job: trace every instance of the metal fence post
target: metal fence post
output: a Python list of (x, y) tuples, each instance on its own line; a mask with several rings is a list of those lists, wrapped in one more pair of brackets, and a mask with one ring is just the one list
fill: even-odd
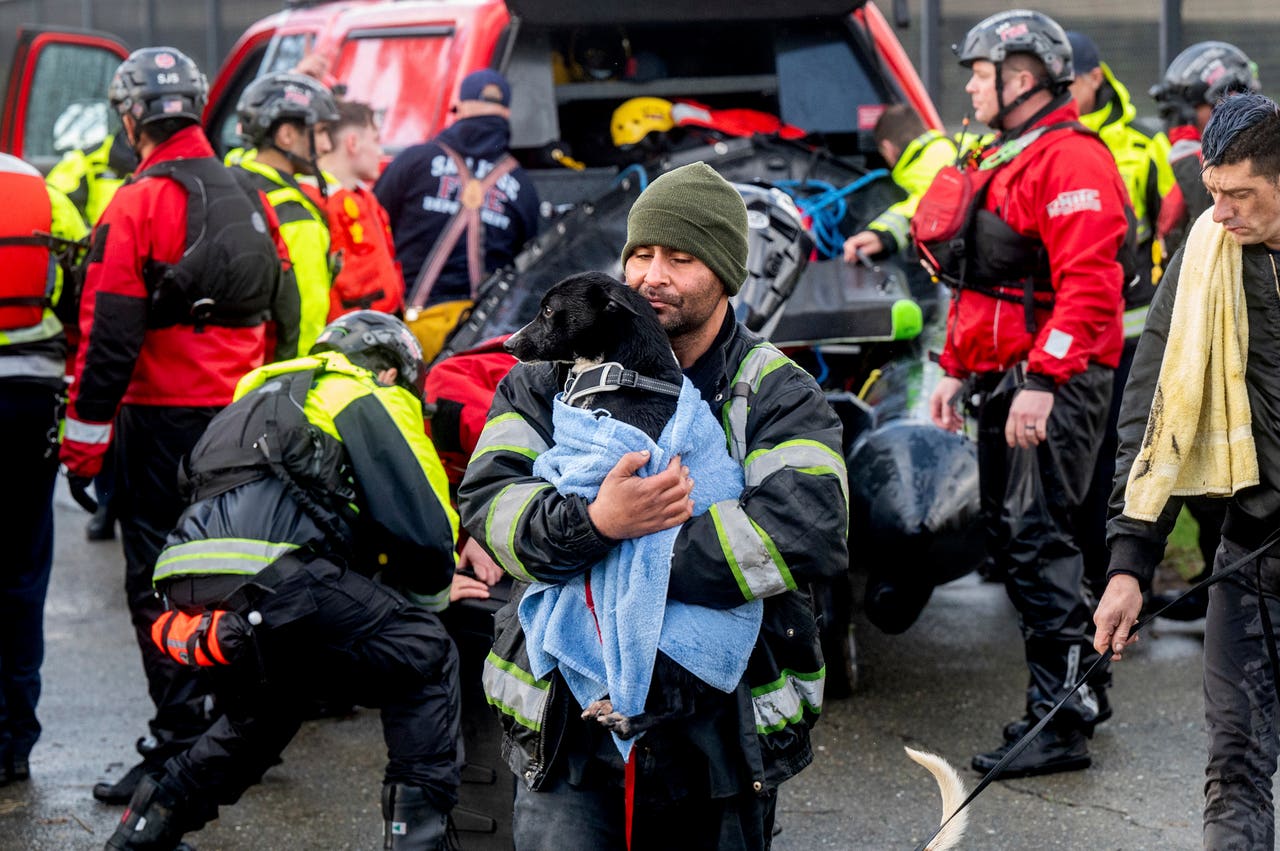
[(1171, 61), (1182, 48), (1182, 0), (1162, 0), (1159, 33), (1159, 53), (1161, 74), (1166, 69)]
[(939, 60), (942, 48), (940, 36), (942, 11), (941, 6), (942, 0), (922, 0), (921, 16), (920, 73), (922, 82), (932, 101), (936, 104), (940, 103), (941, 87), (940, 64)]

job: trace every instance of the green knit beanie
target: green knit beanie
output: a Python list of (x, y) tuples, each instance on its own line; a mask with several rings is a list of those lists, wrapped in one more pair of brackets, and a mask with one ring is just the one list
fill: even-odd
[(623, 265), (638, 246), (660, 246), (693, 255), (704, 263), (715, 273), (730, 296), (739, 291), (747, 275), (748, 237), (747, 211), (742, 197), (732, 185), (704, 162), (699, 161), (677, 168), (658, 177), (643, 191), (630, 210), (627, 222), (627, 241), (622, 253)]

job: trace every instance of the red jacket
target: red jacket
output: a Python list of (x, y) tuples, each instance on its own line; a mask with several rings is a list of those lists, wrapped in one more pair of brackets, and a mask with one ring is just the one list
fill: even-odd
[[(993, 174), (984, 209), (994, 212), (1014, 231), (1042, 242), (1047, 254), (1055, 303), (1051, 311), (1037, 311), (1036, 332), (1028, 332), (1023, 305), (966, 290), (952, 301), (947, 340), (939, 363), (948, 374), (962, 378), (971, 373), (1002, 371), (1026, 359), (1029, 373), (1043, 375), (1059, 385), (1094, 362), (1113, 367), (1118, 363), (1123, 341), (1123, 270), (1117, 259), (1128, 229), (1126, 190), (1109, 149), (1101, 141), (1070, 130), (1058, 130), (1046, 134)], [(1040, 119), (1035, 126), (1078, 120), (1078, 109), (1071, 101)], [(1009, 292), (1021, 294), (1023, 284), (1011, 281)]]
[[(178, 261), (186, 245), (186, 191), (175, 181), (157, 177), (130, 182), (119, 189), (95, 228), (95, 242), (82, 294), (79, 318), (81, 337), (70, 395), (68, 417), (87, 422), (106, 423), (113, 419), (119, 404), (194, 407), (229, 405), (239, 377), (264, 362), (267, 326), (239, 327), (178, 325), (162, 328), (147, 328), (148, 293), (142, 274), (148, 258), (171, 263)], [(181, 130), (156, 148), (138, 167), (139, 174), (158, 161), (215, 156), (201, 128), (193, 127)]]
[(404, 312), (404, 281), (400, 266), (396, 260), (388, 215), (371, 191), (358, 186), (353, 190), (339, 188), (332, 191), (326, 201), (331, 237), (331, 251), (342, 251), (342, 268), (330, 287), (329, 321), (358, 309), (368, 309), (397, 314)]

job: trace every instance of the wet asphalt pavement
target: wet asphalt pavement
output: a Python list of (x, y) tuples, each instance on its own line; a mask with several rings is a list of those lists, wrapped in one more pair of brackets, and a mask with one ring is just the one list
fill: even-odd
[[(781, 791), (776, 851), (827, 849), (912, 851), (936, 826), (941, 805), (930, 775), (905, 757), (904, 744), (936, 751), (956, 765), (971, 787), (980, 777), (966, 767), (972, 754), (996, 746), (1004, 723), (1019, 714), (1024, 676), (1015, 617), (1002, 589), (970, 576), (938, 589), (919, 621), (901, 636), (886, 636), (860, 619), (857, 624), (861, 680), (852, 698), (829, 702), (816, 733), (816, 762)], [(1086, 771), (992, 784), (972, 805), (965, 849), (1189, 850), (1199, 848), (1204, 746), (1200, 687), (1201, 636), (1194, 625), (1159, 621), (1118, 667), (1112, 697), (1116, 717), (1099, 729), (1091, 745), (1095, 765)], [(57, 555), (47, 609), (47, 652), (40, 717), (46, 729), (32, 756), (32, 780), (0, 788), (0, 851), (102, 849), (122, 810), (97, 803), (88, 792), (95, 781), (118, 778), (136, 759), (132, 742), (144, 733), (150, 708), (123, 597), (123, 567), (118, 542), (86, 543), (83, 514), (60, 487), (57, 499)], [(311, 720), (260, 784), (203, 830), (186, 838), (201, 851), (245, 851), (261, 849), (381, 849), (379, 790), (385, 753), (376, 711), (363, 709), (346, 718)], [(500, 803), (511, 786), (504, 768), (498, 767), (495, 784), (464, 783), (464, 805), (504, 817)], [(510, 847), (505, 824), (495, 836), (466, 830), (458, 836), (464, 849), (486, 851)], [(468, 779), (485, 781), (492, 750), (475, 752)]]

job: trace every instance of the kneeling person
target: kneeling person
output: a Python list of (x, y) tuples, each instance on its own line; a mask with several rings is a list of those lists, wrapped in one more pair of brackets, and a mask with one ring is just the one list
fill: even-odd
[(389, 849), (444, 848), (447, 815), (456, 801), (459, 779), (457, 654), (436, 613), (447, 605), (457, 528), (444, 471), (422, 428), (421, 395), (424, 369), (417, 341), (399, 319), (371, 311), (356, 311), (327, 325), (307, 357), (259, 368), (240, 380), (235, 402), (213, 420), (180, 473), (189, 504), (156, 564), (155, 585), (171, 604), (151, 633), (164, 652), (187, 664), (209, 665), (221, 676), (218, 696), (226, 712), (191, 748), (167, 762), (163, 776), (141, 782), (108, 849), (173, 849), (184, 832), (198, 829), (258, 780), (296, 733), (316, 696), (380, 707), (389, 759), (382, 794)]

